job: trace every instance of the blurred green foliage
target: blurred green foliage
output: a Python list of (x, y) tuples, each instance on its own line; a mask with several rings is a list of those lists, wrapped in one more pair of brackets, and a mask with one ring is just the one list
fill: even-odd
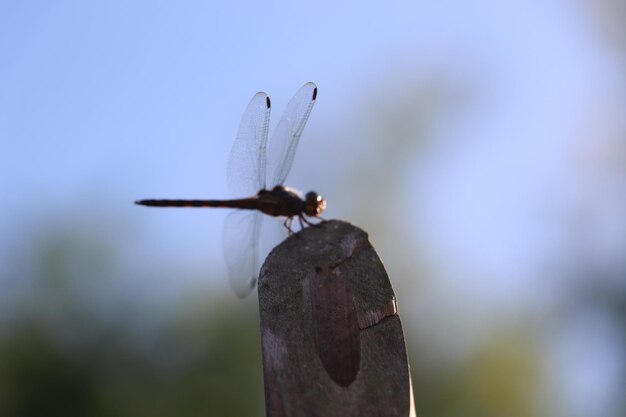
[(32, 276), (19, 276), (20, 281), (33, 283), (11, 310), (3, 309), (10, 318), (0, 331), (0, 417), (55, 416), (204, 416), (209, 415), (232, 416), (263, 415), (263, 403), (260, 343), (257, 312), (250, 303), (240, 303), (233, 298), (221, 303), (215, 296), (205, 295), (179, 309), (155, 312), (146, 307), (132, 307), (123, 298), (112, 295), (106, 300), (98, 302), (100, 285), (91, 281), (114, 275), (116, 262), (113, 249), (89, 238), (73, 236), (69, 231), (58, 236), (48, 236), (30, 261), (35, 266)]
[[(203, 293), (188, 297), (181, 304), (152, 307), (140, 302), (141, 293), (126, 299), (123, 292), (105, 291), (106, 286), (115, 286), (118, 262), (114, 249), (97, 237), (78, 233), (74, 230), (62, 230), (33, 243), (31, 276), (20, 276), (19, 280), (31, 283), (18, 302), (5, 312), (10, 318), (0, 332), (0, 415), (9, 417), (52, 416), (202, 416), (206, 415), (249, 416), (264, 414), (260, 343), (256, 300), (240, 301), (229, 293), (222, 296)], [(531, 345), (532, 337), (521, 327), (492, 335), (465, 362), (437, 369), (422, 361), (422, 354), (416, 345), (411, 353), (416, 406), (421, 415), (478, 416), (533, 416), (533, 397), (541, 379), (537, 353)], [(126, 280), (140, 280), (137, 275), (122, 278)]]

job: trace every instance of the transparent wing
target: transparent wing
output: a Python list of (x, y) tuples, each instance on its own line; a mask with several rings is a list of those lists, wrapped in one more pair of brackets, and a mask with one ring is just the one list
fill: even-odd
[(291, 100), (286, 107), (273, 135), (269, 145), (268, 160), (268, 189), (272, 188), (276, 185), (282, 185), (284, 182), (291, 168), (300, 137), (315, 102), (317, 94), (317, 88), (314, 83), (310, 82), (302, 86)]
[(225, 221), (224, 227), (223, 238), (224, 254), (228, 270), (229, 280), (232, 288), (237, 295), (242, 298), (247, 297), (255, 287), (260, 268), (259, 263), (259, 240), (262, 223), (262, 214), (258, 211), (237, 210), (228, 215)]
[(237, 135), (231, 151), (227, 167), (227, 179), (230, 190), (233, 195), (239, 197), (245, 197), (256, 195), (259, 190), (265, 188), (266, 160), (266, 147), (268, 134), (270, 113), (270, 101), (268, 95), (260, 91), (250, 101), (242, 117)]
[(260, 241), (260, 265), (262, 265), (265, 259), (274, 248), (276, 246), (286, 239), (288, 235), (288, 231), (284, 224), (285, 217), (262, 216), (263, 218), (263, 232)]

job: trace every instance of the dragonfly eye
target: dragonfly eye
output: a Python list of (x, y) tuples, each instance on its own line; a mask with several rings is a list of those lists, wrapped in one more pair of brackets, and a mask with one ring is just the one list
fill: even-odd
[(308, 216), (319, 216), (326, 208), (326, 200), (322, 198), (319, 194), (311, 191), (306, 194), (305, 199), (305, 214)]

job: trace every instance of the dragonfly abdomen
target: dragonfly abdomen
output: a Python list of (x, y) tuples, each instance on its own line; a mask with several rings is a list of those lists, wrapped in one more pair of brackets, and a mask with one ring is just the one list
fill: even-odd
[(193, 200), (171, 199), (154, 199), (140, 200), (135, 202), (136, 204), (141, 205), (155, 207), (185, 207), (200, 208), (204, 207), (223, 208), (255, 209), (259, 208), (258, 200), (255, 196), (254, 198), (239, 199), (233, 200)]

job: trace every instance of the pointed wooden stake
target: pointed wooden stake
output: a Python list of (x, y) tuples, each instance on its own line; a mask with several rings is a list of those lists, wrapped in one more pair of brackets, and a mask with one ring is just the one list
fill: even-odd
[(393, 291), (383, 266), (365, 232), (345, 222), (329, 221), (306, 229), (290, 237), (272, 251), (262, 268), (259, 281), (259, 296), (266, 406), (266, 416), (274, 417), (318, 416), (322, 417), (377, 416), (415, 416), (412, 391), (404, 337)]

